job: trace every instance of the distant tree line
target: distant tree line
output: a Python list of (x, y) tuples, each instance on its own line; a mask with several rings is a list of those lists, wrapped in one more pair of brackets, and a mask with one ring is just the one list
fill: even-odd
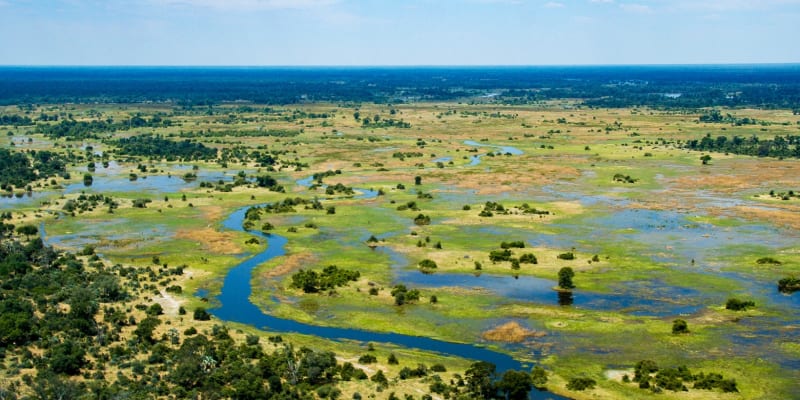
[(730, 138), (726, 136), (720, 136), (713, 138), (708, 134), (700, 140), (692, 140), (686, 141), (683, 147), (690, 150), (701, 151), (720, 152), (761, 157), (790, 158), (800, 158), (800, 136), (789, 135), (785, 136), (776, 136), (772, 139), (761, 139), (755, 136), (747, 138), (738, 136), (734, 136)]
[(4, 115), (0, 117), (0, 125), (5, 126), (11, 125), (14, 126), (25, 126), (34, 124), (33, 120), (26, 116), (12, 115)]
[(66, 174), (66, 166), (64, 161), (59, 154), (48, 151), (13, 152), (7, 149), (0, 148), (0, 188), (11, 191), (12, 187), (24, 187), (34, 181), (45, 178)]
[[(396, 103), (416, 101), (444, 101), (467, 98), (474, 99), (490, 93), (497, 94), (482, 100), (514, 104), (528, 104), (546, 100), (570, 98), (584, 99), (584, 105), (595, 107), (618, 107), (645, 106), (665, 108), (739, 107), (794, 108), (800, 103), (800, 72), (795, 65), (755, 67), (733, 66), (693, 66), (538, 67), (410, 68), (284, 68), (240, 69), (218, 68), (182, 69), (104, 68), (46, 69), (8, 68), (0, 71), (0, 104), (65, 103), (133, 103), (150, 101), (171, 102), (189, 110), (200, 107), (246, 99), (257, 104), (296, 104), (308, 102), (351, 102)], [(289, 118), (313, 118), (308, 115), (293, 115)]]
[(171, 126), (172, 122), (168, 119), (163, 119), (158, 114), (149, 119), (139, 116), (134, 116), (129, 119), (124, 121), (116, 122), (110, 118), (106, 120), (78, 121), (73, 119), (63, 120), (56, 124), (38, 124), (35, 131), (53, 139), (62, 138), (69, 140), (79, 140), (93, 138), (98, 138), (101, 133), (112, 133), (118, 131), (123, 131), (135, 128), (150, 127), (154, 128)]
[(177, 141), (168, 140), (160, 136), (142, 135), (126, 138), (122, 138), (114, 142), (118, 148), (117, 153), (122, 155), (141, 156), (153, 159), (164, 159), (168, 161), (173, 161), (208, 160), (216, 158), (217, 154), (217, 149), (208, 147), (201, 143), (195, 142), (189, 140)]

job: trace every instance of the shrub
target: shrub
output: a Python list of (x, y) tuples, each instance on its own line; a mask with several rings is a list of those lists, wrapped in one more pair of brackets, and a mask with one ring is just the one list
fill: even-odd
[(429, 259), (425, 259), (421, 261), (418, 263), (420, 269), (436, 269), (437, 265), (435, 261)]
[(742, 311), (747, 309), (747, 307), (755, 307), (754, 301), (744, 301), (734, 298), (729, 298), (726, 303), (726, 309), (736, 311)]
[(596, 385), (596, 381), (590, 378), (581, 377), (579, 378), (573, 378), (568, 382), (566, 386), (568, 390), (582, 391), (588, 389), (592, 389)]
[(560, 254), (557, 257), (562, 260), (574, 260), (575, 258), (575, 256), (573, 252), (568, 252)]
[(690, 332), (688, 328), (688, 325), (686, 321), (682, 319), (676, 319), (673, 321), (672, 332), (674, 334), (685, 334)]
[(194, 320), (202, 321), (206, 321), (210, 320), (211, 317), (209, 313), (203, 307), (199, 307), (194, 310), (193, 316)]
[(373, 355), (369, 354), (366, 354), (359, 357), (358, 362), (362, 364), (369, 364), (377, 362), (377, 358)]

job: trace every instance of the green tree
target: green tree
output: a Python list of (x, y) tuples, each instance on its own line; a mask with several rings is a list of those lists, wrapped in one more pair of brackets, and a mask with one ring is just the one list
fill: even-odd
[(78, 375), (82, 367), (86, 365), (85, 352), (79, 343), (70, 339), (68, 339), (63, 342), (55, 345), (47, 352), (47, 357), (50, 361), (50, 369), (57, 374)]
[(686, 321), (682, 319), (675, 319), (673, 322), (672, 329), (672, 333), (675, 334), (685, 334), (690, 332), (688, 328), (688, 325)]
[(206, 321), (210, 320), (210, 314), (202, 307), (197, 307), (194, 312), (193, 315), (194, 320), (202, 321)]
[(136, 328), (133, 333), (134, 335), (140, 342), (153, 344), (155, 340), (152, 335), (156, 328), (161, 322), (159, 319), (152, 316), (148, 316), (138, 323)]
[(437, 269), (437, 265), (435, 261), (428, 259), (424, 259), (418, 263), (420, 269), (424, 270), (428, 270)]
[(495, 364), (484, 361), (480, 361), (472, 364), (465, 372), (466, 384), (467, 392), (476, 398), (488, 399), (494, 397), (496, 390), (494, 383), (496, 368)]
[(576, 287), (573, 282), (574, 272), (571, 267), (564, 267), (559, 270), (558, 275), (558, 284), (560, 288), (565, 289), (571, 289)]
[(36, 226), (30, 225), (23, 225), (16, 228), (16, 231), (18, 234), (25, 235), (27, 240), (29, 240), (31, 235), (32, 236), (38, 234), (38, 229)]
[(532, 369), (531, 374), (531, 380), (533, 385), (538, 389), (544, 389), (548, 379), (545, 369), (537, 365)]
[(505, 394), (507, 400), (516, 400), (527, 399), (529, 393), (532, 388), (532, 380), (530, 375), (522, 371), (508, 370), (503, 375), (497, 385)]

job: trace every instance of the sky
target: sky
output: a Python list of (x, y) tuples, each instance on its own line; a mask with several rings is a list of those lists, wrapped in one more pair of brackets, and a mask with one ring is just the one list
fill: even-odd
[(0, 0), (0, 65), (126, 65), (283, 66), (328, 65), (344, 66), (469, 65), (570, 65), (800, 63), (800, 0), (359, 0)]

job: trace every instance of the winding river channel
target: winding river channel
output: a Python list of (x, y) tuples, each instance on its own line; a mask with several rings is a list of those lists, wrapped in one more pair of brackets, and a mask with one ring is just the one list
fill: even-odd
[[(464, 358), (490, 362), (495, 364), (500, 374), (508, 370), (523, 370), (527, 368), (521, 362), (506, 354), (494, 351), (480, 346), (442, 341), (429, 338), (390, 333), (382, 333), (356, 329), (318, 326), (275, 317), (265, 313), (249, 300), (252, 293), (251, 281), (254, 268), (263, 263), (286, 254), (287, 239), (279, 235), (262, 233), (255, 231), (246, 231), (250, 234), (261, 237), (267, 241), (267, 249), (241, 262), (230, 270), (225, 278), (220, 294), (217, 298), (221, 306), (209, 311), (221, 320), (247, 324), (262, 329), (281, 332), (289, 332), (312, 335), (334, 340), (352, 340), (362, 342), (390, 343), (402, 346)], [(245, 231), (242, 226), (248, 207), (243, 207), (230, 215), (222, 224), (225, 230)], [(531, 399), (565, 399), (552, 393), (535, 391), (531, 393)]]
[[(210, 311), (213, 315), (222, 320), (252, 325), (261, 329), (283, 332), (289, 332), (312, 335), (334, 340), (347, 340), (386, 343), (469, 359), (491, 362), (497, 366), (497, 372), (501, 374), (508, 370), (526, 370), (526, 365), (506, 354), (475, 345), (443, 341), (429, 338), (392, 333), (382, 333), (358, 329), (318, 326), (275, 317), (265, 313), (250, 301), (252, 291), (251, 282), (253, 270), (259, 265), (286, 254), (287, 239), (283, 236), (255, 231), (246, 231), (267, 241), (267, 249), (243, 261), (231, 269), (225, 278), (220, 294), (217, 298), (221, 306)], [(231, 214), (222, 224), (225, 230), (245, 231), (242, 227), (248, 207), (243, 207)], [(566, 399), (552, 393), (533, 390), (530, 399)], [(361, 194), (355, 197), (361, 199), (370, 199), (377, 196), (377, 192), (367, 189), (357, 189)], [(312, 177), (296, 181), (299, 186), (309, 187), (312, 182)]]

